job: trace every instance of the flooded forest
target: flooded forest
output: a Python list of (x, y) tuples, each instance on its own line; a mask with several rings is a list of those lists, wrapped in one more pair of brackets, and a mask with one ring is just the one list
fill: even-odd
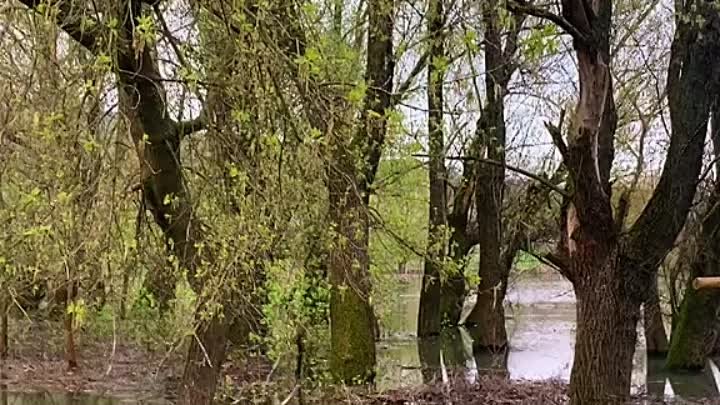
[(703, 0), (0, 0), (0, 405), (210, 405), (214, 404), (521, 405), (720, 404), (720, 2)]

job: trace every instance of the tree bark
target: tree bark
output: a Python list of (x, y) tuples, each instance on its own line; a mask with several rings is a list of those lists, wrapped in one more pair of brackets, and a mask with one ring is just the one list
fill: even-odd
[(8, 314), (9, 310), (8, 306), (8, 293), (4, 286), (1, 292), (2, 296), (0, 296), (0, 360), (7, 359), (9, 351), (9, 333)]
[[(350, 384), (362, 383), (374, 380), (376, 356), (373, 311), (370, 301), (370, 289), (368, 247), (368, 228), (367, 207), (355, 189), (345, 181), (346, 176), (357, 174), (353, 169), (348, 168), (340, 173), (331, 174), (329, 179), (330, 195), (330, 217), (339, 239), (330, 253), (328, 266), (332, 288), (330, 302), (331, 348), (330, 363), (331, 371), (339, 381)], [(351, 158), (345, 155), (342, 160)]]
[[(699, 370), (705, 367), (707, 358), (711, 355), (720, 336), (720, 292), (713, 290), (706, 290), (696, 291), (692, 286), (688, 285), (685, 290), (677, 325), (674, 329), (671, 338), (671, 342), (666, 364), (669, 369)], [(711, 208), (703, 220), (698, 255), (694, 260), (691, 267), (690, 281), (696, 277), (720, 275), (720, 258), (716, 255), (720, 250), (720, 235), (718, 231), (720, 224), (720, 209), (717, 188), (710, 204)]]
[[(181, 388), (180, 405), (198, 405), (213, 404), (217, 382), (226, 356), (228, 329), (228, 322), (216, 314), (210, 321), (197, 321), (199, 325), (196, 329), (187, 353)], [(201, 319), (199, 312), (195, 319)]]
[[(331, 343), (330, 367), (337, 380), (347, 384), (365, 383), (374, 379), (376, 358), (375, 339), (375, 316), (370, 302), (369, 245), (369, 222), (368, 214), (371, 188), (378, 168), (387, 129), (386, 110), (392, 107), (393, 80), (394, 76), (393, 26), (395, 6), (393, 0), (369, 0), (368, 5), (368, 20), (367, 55), (365, 79), (368, 89), (364, 99), (359, 130), (349, 142), (344, 137), (343, 131), (338, 127), (329, 135), (333, 162), (328, 166), (329, 215), (333, 228), (340, 239), (330, 254), (328, 269), (332, 288), (330, 305)], [(359, 165), (357, 156), (361, 157)]]
[(428, 12), (428, 31), (430, 32), (431, 62), (428, 66), (428, 133), (430, 154), (429, 169), (429, 181), (430, 193), (428, 237), (418, 316), (418, 336), (423, 337), (440, 334), (442, 320), (441, 301), (441, 281), (444, 277), (443, 270), (443, 263), (446, 256), (446, 236), (447, 218), (445, 154), (443, 111), (443, 99), (444, 69), (432, 61), (445, 56), (443, 35), (444, 15), (443, 0), (431, 0)]
[(65, 350), (65, 356), (68, 370), (75, 370), (78, 368), (77, 352), (75, 341), (74, 326), (74, 314), (77, 309), (75, 306), (77, 291), (77, 284), (73, 278), (73, 273), (71, 272), (66, 284), (67, 291), (66, 296), (64, 316)]
[[(596, 272), (597, 276), (574, 284), (577, 298), (577, 328), (574, 360), (571, 375), (570, 390), (571, 404), (624, 403), (630, 392), (632, 364), (636, 341), (636, 327), (640, 314), (640, 304), (627, 294), (623, 271), (617, 264), (616, 251), (610, 246), (605, 246), (612, 251), (594, 257), (589, 255), (586, 261), (577, 260), (575, 266), (586, 265), (586, 271)], [(598, 254), (594, 248), (589, 254)]]

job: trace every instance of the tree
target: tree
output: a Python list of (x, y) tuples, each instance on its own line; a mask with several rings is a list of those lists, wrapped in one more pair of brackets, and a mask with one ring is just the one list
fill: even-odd
[(329, 217), (333, 228), (341, 240), (330, 253), (328, 269), (332, 288), (330, 306), (331, 344), (331, 370), (341, 381), (349, 383), (365, 382), (373, 379), (376, 359), (375, 346), (375, 319), (370, 299), (369, 248), (369, 224), (368, 211), (371, 188), (376, 174), (387, 129), (387, 112), (392, 107), (391, 98), (394, 83), (393, 22), (394, 0), (370, 0), (368, 4), (367, 58), (365, 72), (366, 93), (360, 115), (359, 130), (349, 141), (340, 129), (334, 129), (329, 135), (332, 155), (328, 169)]
[(443, 100), (445, 45), (445, 14), (443, 0), (431, 0), (428, 5), (427, 20), (427, 28), (430, 44), (430, 62), (427, 67), (428, 129), (428, 137), (430, 154), (428, 175), (430, 191), (428, 237), (418, 316), (418, 336), (422, 338), (431, 335), (437, 335), (440, 331), (442, 319), (441, 306), (441, 275), (444, 260), (446, 256), (447, 208), (447, 188), (446, 184)]
[[(609, 42), (613, 11), (611, 1), (563, 1), (561, 16), (525, 3), (511, 3), (514, 10), (550, 19), (571, 35), (578, 63), (580, 94), (571, 122), (567, 143), (560, 137), (554, 140), (570, 173), (572, 192), (566, 215), (564, 255), (567, 263), (562, 272), (572, 281), (578, 299), (576, 347), (570, 385), (571, 404), (587, 404), (601, 401), (622, 401), (629, 395), (632, 364), (640, 307), (659, 264), (671, 248), (691, 206), (700, 169), (711, 98), (708, 94), (717, 90), (717, 74), (700, 67), (715, 65), (717, 52), (717, 11), (703, 2), (690, 1), (682, 3), (677, 11), (677, 29), (670, 62), (667, 87), (672, 125), (672, 136), (661, 178), (649, 202), (627, 233), (618, 234), (612, 212), (610, 174), (614, 153), (613, 144), (617, 118), (614, 100)], [(688, 16), (696, 23), (686, 23)]]
[[(720, 297), (715, 290), (696, 290), (688, 282), (683, 296), (679, 314), (671, 336), (671, 342), (665, 366), (671, 370), (699, 370), (704, 368), (708, 357), (716, 352), (718, 345), (718, 331), (720, 331), (717, 318), (717, 312), (720, 307)], [(690, 267), (689, 282), (697, 277), (720, 276), (720, 262), (717, 255), (720, 238), (720, 180), (717, 173), (712, 185), (696, 242), (695, 257), (684, 258), (691, 261)], [(713, 106), (711, 138), (713, 143), (716, 169), (720, 142), (720, 125), (718, 127), (717, 100)]]

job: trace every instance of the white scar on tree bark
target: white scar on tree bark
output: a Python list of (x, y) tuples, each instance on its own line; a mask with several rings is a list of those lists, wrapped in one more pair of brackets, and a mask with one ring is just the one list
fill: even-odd
[(604, 119), (605, 110), (607, 102), (607, 99), (610, 87), (609, 66), (603, 62), (598, 51), (598, 59), (599, 65), (603, 67), (603, 80), (605, 84), (598, 124), (594, 134), (592, 156), (594, 162), (597, 179), (600, 186), (600, 190), (605, 196), (605, 191), (603, 185), (599, 165), (599, 138)]

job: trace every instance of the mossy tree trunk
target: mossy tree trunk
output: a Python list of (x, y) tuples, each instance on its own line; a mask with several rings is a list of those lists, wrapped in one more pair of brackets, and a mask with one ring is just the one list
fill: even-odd
[[(708, 357), (715, 354), (720, 340), (720, 291), (711, 289), (697, 291), (691, 285), (693, 278), (707, 276), (720, 276), (720, 172), (717, 173), (707, 204), (707, 210), (704, 214), (696, 240), (695, 257), (683, 258), (691, 261), (690, 272), (678, 315), (673, 326), (669, 351), (666, 362), (667, 368), (673, 370), (698, 370), (704, 368)], [(716, 169), (720, 168), (720, 164), (717, 160), (720, 156), (720, 114), (717, 95), (715, 93), (712, 114), (711, 139), (713, 143)]]
[[(705, 367), (708, 356), (713, 353), (720, 333), (720, 292), (712, 289), (699, 291), (688, 285), (685, 290), (677, 323), (673, 331), (666, 365), (670, 369), (698, 370)], [(718, 254), (720, 250), (720, 235), (717, 230), (720, 225), (720, 207), (718, 207), (718, 188), (715, 189), (710, 209), (702, 223), (702, 230), (698, 244), (698, 255), (692, 264), (689, 280), (703, 276), (720, 276), (720, 258)]]
[(371, 189), (378, 167), (387, 130), (387, 110), (394, 106), (392, 101), (394, 70), (393, 35), (395, 4), (393, 0), (369, 0), (367, 7), (368, 20), (367, 53), (365, 80), (368, 89), (363, 102), (358, 132), (348, 140), (339, 123), (331, 135), (332, 162), (328, 165), (329, 216), (333, 229), (339, 238), (329, 255), (328, 270), (332, 288), (330, 305), (331, 343), (330, 367), (337, 380), (347, 384), (365, 383), (374, 379), (376, 358), (375, 339), (375, 315), (370, 302), (371, 287), (369, 269), (369, 206)]
[[(347, 184), (345, 178), (356, 175), (351, 165), (346, 171), (330, 174), (330, 218), (338, 239), (330, 254), (328, 267), (332, 288), (330, 302), (331, 348), (330, 365), (331, 371), (339, 381), (350, 384), (365, 383), (374, 379), (376, 357), (373, 308), (370, 303), (371, 288), (369, 275), (367, 207), (353, 184)], [(346, 156), (340, 159), (350, 159)]]

